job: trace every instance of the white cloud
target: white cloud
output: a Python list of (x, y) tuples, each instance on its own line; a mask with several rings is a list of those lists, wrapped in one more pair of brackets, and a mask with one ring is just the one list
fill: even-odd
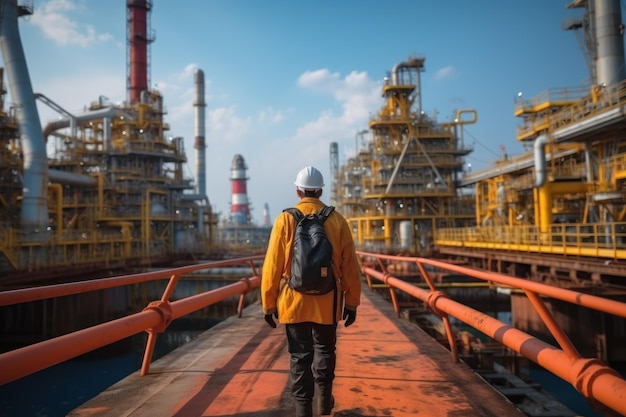
[(345, 80), (340, 83), (337, 92), (337, 97), (340, 99), (357, 94), (361, 96), (363, 92), (369, 92), (373, 87), (377, 88), (376, 84), (369, 79), (366, 72), (359, 72), (353, 71), (346, 76)]
[(86, 47), (96, 43), (109, 41), (113, 37), (108, 33), (98, 33), (92, 25), (81, 24), (69, 16), (70, 12), (76, 10), (75, 4), (69, 0), (53, 0), (42, 4), (31, 17), (31, 23), (40, 28), (46, 37), (61, 45), (77, 45), (82, 47)]
[(353, 71), (342, 80), (339, 73), (332, 73), (326, 69), (322, 69), (314, 71), (307, 71), (298, 78), (298, 85), (304, 88), (331, 94), (335, 100), (340, 105), (341, 111), (338, 115), (328, 108), (320, 114), (317, 120), (311, 121), (299, 128), (296, 137), (308, 140), (312, 139), (341, 142), (354, 141), (354, 134), (367, 126), (370, 115), (377, 111), (380, 105), (380, 85), (369, 78), (366, 72)]
[(434, 75), (434, 79), (436, 80), (440, 80), (449, 78), (453, 77), (456, 73), (456, 69), (452, 66), (447, 66), (437, 70)]
[(260, 111), (258, 117), (258, 121), (262, 124), (268, 123), (271, 124), (277, 124), (285, 119), (285, 113), (270, 106)]
[(338, 72), (332, 73), (327, 69), (320, 69), (313, 71), (307, 71), (298, 78), (297, 84), (301, 87), (314, 91), (324, 93), (330, 93), (340, 102), (348, 102), (354, 99), (366, 99), (365, 104), (371, 104), (372, 91), (378, 93), (379, 87), (376, 83), (370, 80), (366, 72), (351, 71), (343, 80)]
[(236, 106), (229, 106), (210, 110), (207, 115), (207, 136), (220, 141), (233, 142), (238, 142), (245, 138), (251, 137), (254, 131), (252, 118), (248, 117), (243, 117), (237, 114)]
[(198, 68), (198, 65), (194, 63), (189, 63), (191, 64), (186, 65), (181, 71), (175, 74), (174, 73), (174, 78), (181, 81), (187, 82), (188, 79), (194, 80), (195, 73)]
[(297, 129), (296, 137), (305, 140), (313, 140), (325, 137), (333, 136), (337, 134), (333, 132), (341, 119), (341, 116), (335, 116), (332, 111), (328, 110), (322, 113), (317, 119), (309, 122)]
[(313, 71), (307, 71), (298, 78), (298, 85), (302, 87), (313, 89), (320, 87), (326, 90), (339, 80), (339, 73), (330, 73), (328, 69), (321, 69)]
[(370, 112), (380, 103), (379, 90), (380, 88), (378, 84), (369, 79), (366, 72), (358, 72), (354, 71), (347, 75), (345, 79), (341, 79), (339, 73), (330, 73), (326, 68), (314, 71), (308, 71), (301, 75), (298, 80), (298, 85), (304, 88), (320, 92), (330, 93), (335, 99), (344, 109), (343, 114), (334, 120), (341, 120), (343, 124), (365, 124)]

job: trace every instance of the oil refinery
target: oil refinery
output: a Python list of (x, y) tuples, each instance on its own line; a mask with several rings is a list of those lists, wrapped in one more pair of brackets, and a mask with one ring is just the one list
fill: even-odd
[[(464, 125), (476, 122), (479, 114), (473, 109), (458, 110), (453, 120), (443, 123), (429, 116), (422, 105), (420, 73), (425, 69), (425, 57), (411, 57), (395, 65), (382, 86), (383, 107), (370, 119), (368, 129), (357, 132), (355, 139), (356, 156), (340, 167), (337, 143), (330, 144), (330, 165), (333, 176), (331, 201), (346, 217), (352, 228), (356, 246), (368, 252), (414, 255), (441, 259), (481, 271), (494, 272), (619, 301), (626, 300), (624, 281), (626, 275), (626, 91), (623, 28), (620, 2), (616, 0), (576, 1), (567, 6), (585, 9), (581, 19), (566, 21), (562, 27), (575, 31), (583, 40), (592, 82), (588, 86), (547, 90), (530, 99), (518, 97), (512, 112), (521, 119), (516, 138), (527, 146), (524, 154), (513, 157), (505, 156), (486, 170), (464, 172), (465, 158), (471, 151), (464, 142)], [(626, 339), (622, 320), (607, 316), (590, 317), (584, 308), (571, 308), (550, 299), (543, 308), (549, 308), (581, 351), (605, 361), (624, 361)], [(539, 302), (522, 293), (510, 292), (513, 327), (533, 332), (543, 327), (533, 306)], [(417, 270), (407, 265), (405, 273), (419, 274)], [(579, 326), (592, 320), (595, 326)], [(553, 337), (544, 331), (542, 337)]]
[[(14, 104), (6, 109), (4, 76), (0, 87), (1, 103), (0, 176), (1, 180), (0, 201), (0, 273), (6, 285), (11, 285), (9, 276), (18, 277), (23, 284), (29, 275), (40, 280), (60, 274), (67, 276), (87, 272), (153, 265), (200, 256), (209, 256), (215, 245), (217, 218), (208, 202), (204, 180), (204, 73), (198, 69), (195, 75), (196, 91), (194, 106), (196, 114), (197, 184), (183, 175), (183, 166), (187, 161), (182, 138), (171, 135), (164, 117), (163, 98), (159, 92), (148, 88), (148, 46), (152, 42), (149, 15), (152, 5), (148, 0), (127, 0), (127, 41), (129, 50), (127, 64), (127, 101), (122, 105), (112, 105), (101, 98), (91, 103), (84, 114), (72, 114), (44, 95), (33, 92), (18, 30), (18, 17), (32, 14), (32, 3), (18, 5), (16, 0), (4, 2), (0, 40), (8, 87)], [(60, 119), (46, 125), (42, 130), (36, 106), (36, 98), (59, 113)]]
[[(526, 151), (519, 156), (504, 155), (484, 170), (468, 171), (466, 158), (475, 150), (465, 141), (466, 127), (479, 121), (477, 108), (457, 108), (451, 120), (442, 121), (423, 104), (422, 74), (428, 69), (426, 56), (410, 55), (393, 64), (381, 84), (381, 106), (354, 135), (354, 156), (341, 163), (338, 142), (329, 143), (329, 202), (348, 221), (356, 247), (364, 293), (358, 290), (360, 323), (354, 328), (332, 321), (348, 354), (334, 381), (346, 394), (337, 397), (341, 415), (389, 414), (388, 401), (405, 388), (417, 405), (402, 409), (400, 415), (442, 415), (432, 411), (450, 393), (450, 414), (475, 415), (457, 407), (459, 402), (472, 402), (465, 410), (485, 409), (488, 416), (510, 414), (489, 410), (493, 403), (476, 394), (476, 386), (490, 381), (510, 402), (544, 405), (526, 415), (574, 415), (543, 412), (555, 404), (537, 393), (542, 383), (521, 384), (502, 377), (534, 362), (568, 382), (589, 401), (610, 398), (601, 404), (622, 410), (626, 367), (626, 285), (626, 61), (620, 0), (571, 0), (568, 7), (582, 9), (581, 19), (564, 21), (563, 29), (575, 31), (588, 64), (590, 84), (572, 88), (550, 88), (531, 98), (519, 95), (510, 111), (521, 121), (515, 135)], [(238, 314), (237, 320), (213, 327), (216, 337), (173, 353), (183, 359), (159, 362), (150, 378), (119, 377), (152, 391), (150, 380), (177, 393), (173, 395), (114, 387), (95, 397), (105, 398), (106, 407), (86, 405), (90, 413), (124, 402), (140, 414), (142, 403), (154, 400), (162, 413), (167, 402), (175, 402), (168, 415), (275, 415), (290, 392), (288, 349), (262, 321), (269, 317), (258, 299), (265, 250), (272, 228), (269, 204), (264, 203), (261, 224), (255, 223), (247, 184), (254, 172), (242, 153), (234, 153), (230, 167), (230, 212), (223, 216), (212, 208), (207, 190), (205, 71), (195, 69), (193, 95), (195, 161), (189, 177), (183, 137), (170, 132), (162, 93), (150, 87), (150, 45), (155, 39), (149, 23), (153, 0), (126, 0), (126, 100), (116, 105), (101, 95), (78, 114), (64, 109), (55, 98), (33, 91), (17, 21), (34, 13), (32, 1), (3, 0), (0, 9), (0, 47), (5, 68), (0, 68), (0, 273), (5, 343), (19, 345), (2, 356), (13, 374), (7, 383), (137, 334), (148, 337), (140, 377), (147, 376), (158, 334), (164, 333), (173, 320), (189, 316), (178, 345), (193, 343), (186, 327), (205, 335), (216, 310), (224, 316)], [(55, 111), (59, 118), (42, 126), (37, 102)], [(260, 402), (247, 395), (267, 392), (246, 387), (272, 385), (272, 398)], [(481, 381), (460, 378), (459, 364), (468, 369), (471, 361)], [(334, 306), (343, 307), (342, 275), (338, 274)], [(364, 397), (387, 408), (377, 413), (362, 407)], [(112, 320), (90, 327), (82, 323), (110, 315)], [(439, 339), (445, 350), (427, 347), (425, 342)], [(44, 378), (60, 386), (72, 377)], [(341, 256), (352, 248), (341, 235)], [(604, 364), (621, 364), (621, 374)], [(33, 384), (21, 390), (40, 394)], [(369, 390), (355, 390), (355, 380)], [(35, 342), (22, 347), (25, 336)]]
[(591, 85), (575, 88), (546, 90), (529, 100), (519, 96), (512, 112), (522, 120), (516, 138), (533, 149), (518, 157), (505, 157), (483, 171), (463, 172), (464, 157), (472, 151), (464, 144), (463, 125), (476, 122), (478, 115), (474, 109), (459, 110), (453, 121), (441, 123), (427, 115), (422, 105), (420, 73), (425, 69), (425, 57), (412, 57), (395, 65), (382, 86), (383, 105), (378, 114), (370, 119), (369, 128), (357, 133), (357, 138), (370, 138), (345, 165), (339, 166), (336, 142), (330, 145), (331, 170), (334, 175), (332, 202), (349, 218), (357, 245), (367, 250), (440, 256), (486, 269), (542, 281), (551, 280), (566, 286), (584, 287), (594, 284), (614, 285), (626, 274), (626, 143), (623, 138), (626, 121), (626, 86), (624, 78), (624, 49), (622, 17), (619, 0), (573, 1), (567, 7), (584, 8), (582, 19), (565, 21), (563, 28), (577, 31), (586, 46), (584, 53), (589, 63)]
[[(466, 158), (473, 150), (464, 140), (465, 125), (478, 122), (477, 109), (459, 109), (452, 121), (440, 121), (429, 115), (422, 102), (422, 74), (426, 69), (426, 57), (416, 55), (395, 64), (382, 84), (383, 106), (355, 136), (355, 156), (340, 166), (337, 143), (330, 143), (331, 188), (330, 201), (351, 223), (357, 248), (388, 253), (424, 254), (462, 260), (476, 266), (540, 280), (557, 277), (576, 285), (598, 282), (612, 283), (623, 274), (626, 208), (624, 190), (626, 148), (620, 135), (626, 124), (624, 113), (624, 51), (620, 4), (614, 0), (574, 1), (568, 6), (584, 8), (583, 18), (564, 25), (584, 37), (590, 72), (591, 85), (570, 89), (550, 89), (529, 100), (520, 96), (512, 112), (523, 121), (516, 138), (533, 149), (526, 154), (497, 161), (495, 166), (479, 172), (465, 172)], [(5, 66), (0, 82), (1, 141), (0, 238), (0, 276), (11, 286), (9, 275), (24, 281), (29, 274), (42, 280), (61, 273), (66, 276), (92, 271), (107, 271), (224, 256), (228, 250), (261, 253), (271, 227), (266, 203), (261, 226), (253, 224), (247, 193), (247, 167), (243, 155), (234, 155), (231, 170), (231, 213), (221, 221), (210, 205), (206, 185), (204, 72), (196, 70), (194, 102), (196, 159), (193, 178), (185, 177), (183, 166), (188, 163), (183, 138), (170, 133), (160, 92), (149, 88), (149, 46), (154, 40), (150, 26), (151, 0), (127, 0), (127, 97), (125, 103), (113, 105), (101, 95), (80, 114), (72, 114), (51, 98), (33, 91), (18, 29), (18, 18), (33, 13), (32, 3), (9, 0), (2, 15), (1, 45)], [(36, 100), (56, 111), (60, 118), (41, 127)], [(11, 106), (4, 102), (8, 91), (12, 98)]]
[[(232, 193), (231, 214), (218, 225), (218, 214), (213, 212), (206, 189), (205, 87), (204, 72), (198, 68), (194, 75), (194, 116), (195, 180), (184, 176), (184, 167), (188, 162), (182, 137), (171, 134), (160, 92), (149, 88), (149, 46), (154, 41), (150, 24), (151, 0), (126, 0), (127, 42), (127, 97), (125, 103), (113, 105), (103, 95), (88, 105), (84, 113), (72, 114), (50, 97), (33, 91), (18, 29), (18, 18), (33, 14), (33, 2), (9, 0), (3, 10), (0, 40), (5, 68), (0, 70), (0, 180), (0, 272), (4, 285), (22, 284), (90, 272), (114, 271), (228, 256), (228, 252), (247, 253), (262, 253), (270, 231), (269, 207), (265, 203), (262, 226), (252, 222), (246, 187), (246, 166), (242, 155), (235, 155), (231, 172)], [(36, 99), (58, 113), (59, 118), (41, 127)], [(7, 87), (13, 101), (8, 108), (5, 102)]]

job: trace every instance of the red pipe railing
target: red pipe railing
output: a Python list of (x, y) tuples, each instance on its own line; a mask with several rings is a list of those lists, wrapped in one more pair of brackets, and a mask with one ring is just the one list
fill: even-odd
[[(380, 280), (389, 287), (394, 310), (400, 314), (395, 288), (425, 302), (443, 321), (453, 360), (459, 361), (456, 342), (448, 316), (453, 316), (543, 367), (571, 384), (588, 399), (597, 401), (626, 416), (626, 382), (616, 371), (594, 358), (582, 358), (543, 302), (540, 296), (546, 296), (621, 317), (626, 317), (626, 304), (604, 298), (572, 291), (495, 273), (476, 270), (431, 259), (383, 255), (359, 251), (368, 285), (372, 289), (372, 278)], [(148, 374), (157, 334), (163, 332), (171, 321), (235, 295), (239, 294), (238, 315), (242, 313), (246, 293), (260, 285), (260, 275), (256, 263), (264, 259), (263, 255), (194, 265), (160, 271), (58, 285), (0, 292), (0, 306), (15, 304), (163, 279), (170, 279), (160, 300), (152, 302), (142, 311), (135, 314), (8, 352), (0, 355), (0, 385), (4, 384), (109, 344), (145, 331), (149, 333), (140, 375)], [(523, 290), (562, 349), (555, 347), (482, 313), (453, 300), (437, 289), (434, 281), (426, 269), (426, 265), (480, 279), (492, 283)], [(252, 276), (223, 287), (175, 301), (169, 302), (181, 275), (196, 271), (243, 264), (250, 265)], [(415, 263), (430, 289), (425, 290), (391, 275), (386, 268), (390, 262)]]
[[(178, 268), (124, 276), (56, 285), (0, 292), (0, 306), (9, 305), (104, 289), (169, 278), (168, 284), (160, 300), (152, 302), (141, 312), (1, 354), (0, 355), (0, 385), (7, 383), (144, 331), (148, 332), (148, 338), (140, 375), (148, 374), (158, 333), (162, 333), (173, 320), (239, 294), (238, 314), (241, 318), (246, 293), (260, 285), (260, 275), (256, 263), (264, 259), (264, 254), (248, 257), (186, 266)], [(246, 264), (251, 267), (252, 276), (223, 287), (175, 301), (169, 301), (181, 276), (192, 272), (220, 267), (236, 266)]]
[[(399, 307), (394, 287), (422, 301), (443, 320), (452, 355), (455, 362), (459, 360), (454, 336), (448, 319), (450, 315), (480, 331), (500, 343), (534, 362), (573, 385), (582, 395), (591, 400), (601, 403), (626, 416), (626, 382), (619, 373), (596, 358), (583, 358), (558, 324), (540, 297), (546, 296), (613, 315), (626, 318), (626, 303), (564, 289), (491, 272), (481, 271), (430, 259), (376, 254), (363, 252), (358, 252), (363, 265), (362, 271), (366, 276), (368, 286), (372, 288), (372, 278), (378, 279), (389, 287), (394, 310), (399, 314)], [(560, 349), (510, 326), (490, 316), (452, 300), (444, 293), (436, 289), (435, 283), (426, 269), (425, 265), (461, 274), (504, 286), (523, 290), (539, 315), (561, 348)], [(390, 262), (415, 263), (431, 291), (422, 289), (393, 276), (388, 272), (387, 267)], [(379, 269), (372, 268), (374, 263)]]

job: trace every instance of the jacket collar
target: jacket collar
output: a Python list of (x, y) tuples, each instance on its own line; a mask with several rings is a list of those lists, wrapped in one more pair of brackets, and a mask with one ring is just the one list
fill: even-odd
[(299, 204), (307, 203), (320, 204), (324, 204), (320, 199), (313, 197), (302, 197), (298, 203)]

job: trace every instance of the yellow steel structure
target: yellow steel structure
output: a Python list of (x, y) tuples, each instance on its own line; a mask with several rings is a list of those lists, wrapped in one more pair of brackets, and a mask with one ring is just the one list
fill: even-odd
[[(167, 261), (205, 255), (214, 250), (217, 215), (212, 213), (210, 206), (188, 192), (194, 188), (191, 180), (184, 177), (183, 170), (186, 159), (182, 138), (167, 138), (168, 124), (163, 121), (163, 99), (157, 91), (145, 93), (141, 102), (130, 105), (112, 106), (100, 101), (93, 103), (87, 111), (94, 113), (113, 108), (107, 116), (74, 119), (71, 129), (46, 131), (50, 176), (47, 193), (49, 217), (48, 229), (35, 235), (23, 233), (19, 227), (22, 164), (18, 129), (15, 117), (0, 108), (0, 276), (11, 273), (40, 271), (40, 277), (60, 271), (102, 270), (132, 266), (145, 266)], [(2, 87), (0, 94), (3, 100), (6, 93)]]
[(527, 140), (549, 130), (552, 119), (551, 115), (555, 112), (568, 107), (587, 95), (588, 90), (583, 88), (565, 88), (561, 89), (548, 89), (529, 100), (525, 100), (521, 95), (518, 95), (514, 109), (515, 117), (524, 117), (524, 124), (517, 131), (517, 138), (521, 141)]
[[(531, 248), (542, 253), (574, 254), (581, 256), (625, 259), (623, 234), (626, 220), (626, 143), (622, 138), (626, 129), (626, 80), (611, 87), (595, 86), (584, 96), (577, 89), (575, 93), (562, 93), (568, 100), (555, 101), (552, 94), (543, 93), (529, 101), (520, 100), (517, 104), (515, 114), (523, 118), (523, 124), (518, 130), (518, 141), (534, 141), (534, 150), (518, 157), (497, 161), (496, 166), (467, 176), (463, 181), (463, 185), (475, 185), (477, 229), (472, 231), (440, 230), (436, 241), (439, 246), (490, 247), (524, 252)], [(535, 237), (538, 242), (514, 239), (505, 243), (501, 239), (503, 235), (511, 236), (510, 227), (536, 231), (521, 234)], [(544, 180), (537, 182), (543, 174)]]
[(386, 79), (381, 91), (385, 102), (378, 114), (370, 119), (369, 128), (372, 139), (358, 153), (336, 172), (332, 190), (333, 202), (351, 223), (355, 242), (359, 247), (377, 251), (404, 251), (414, 253), (425, 253), (431, 250), (433, 231), (441, 227), (462, 227), (472, 225), (474, 219), (473, 198), (460, 193), (458, 183), (463, 166), (463, 159), (471, 150), (465, 147), (457, 132), (463, 124), (474, 123), (477, 117), (475, 110), (460, 111), (451, 123), (439, 123), (425, 114), (421, 108), (420, 73), (424, 70), (424, 58), (411, 57), (407, 62), (396, 65), (392, 79)]

